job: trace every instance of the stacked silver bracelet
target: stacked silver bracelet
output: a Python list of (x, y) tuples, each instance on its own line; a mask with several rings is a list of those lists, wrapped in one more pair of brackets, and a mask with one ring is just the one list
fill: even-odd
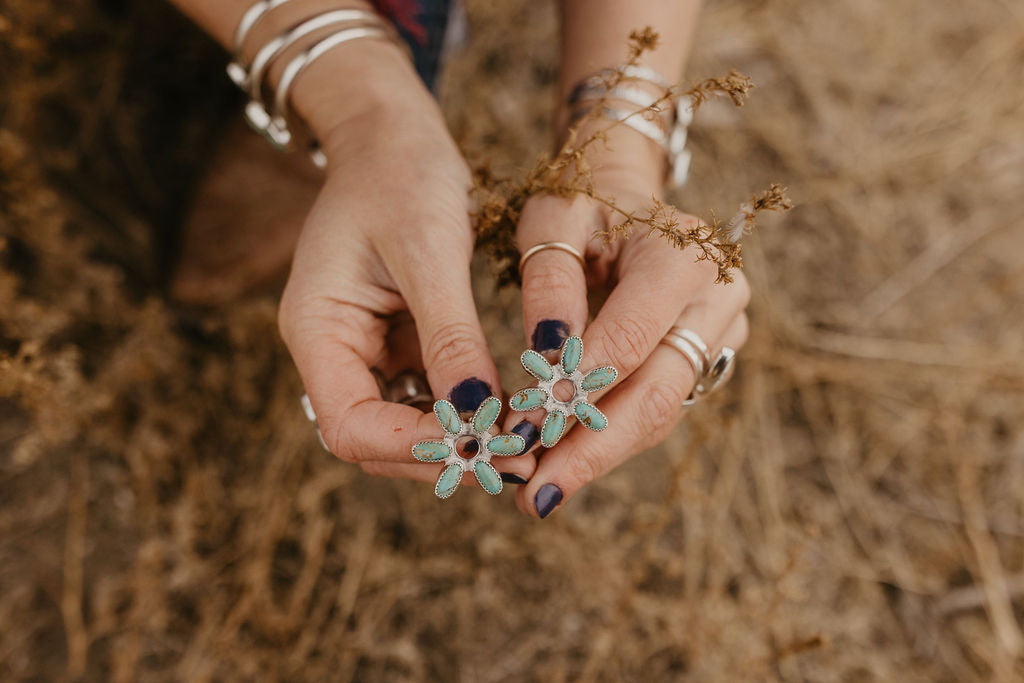
[[(340, 9), (325, 11), (303, 20), (259, 47), (250, 63), (246, 64), (244, 54), (249, 33), (268, 13), (291, 0), (259, 0), (244, 13), (234, 34), (232, 60), (227, 67), (228, 76), (250, 98), (244, 112), (248, 123), (279, 150), (292, 149), (296, 137), (289, 125), (290, 92), (299, 76), (317, 59), (342, 44), (361, 38), (395, 39), (394, 32), (381, 17), (372, 12), (358, 9)], [(273, 96), (268, 105), (266, 77), (274, 62), (297, 46), (304, 39), (319, 33), (320, 39), (288, 60)], [(327, 160), (317, 141), (310, 136), (309, 153), (314, 163), (322, 169), (326, 166)], [(330, 33), (323, 33), (330, 28), (336, 29)]]
[[(691, 156), (686, 147), (688, 128), (693, 116), (692, 101), (688, 94), (668, 99), (668, 121), (653, 108), (672, 86), (670, 81), (653, 69), (639, 65), (627, 64), (598, 72), (580, 81), (570, 94), (569, 102), (573, 122), (590, 113), (595, 101), (604, 101), (600, 115), (610, 120), (619, 121), (652, 140), (664, 150), (668, 158), (668, 183), (675, 188), (682, 187), (688, 178)], [(618, 101), (633, 105), (635, 109), (618, 108), (606, 105), (610, 101)], [(656, 96), (636, 83), (651, 85), (661, 93)], [(608, 87), (612, 79), (616, 79), (616, 86)], [(652, 111), (655, 116), (645, 115)]]

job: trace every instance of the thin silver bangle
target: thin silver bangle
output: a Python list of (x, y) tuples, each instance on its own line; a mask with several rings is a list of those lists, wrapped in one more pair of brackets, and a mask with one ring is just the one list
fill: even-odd
[[(576, 88), (570, 97), (570, 104), (590, 99), (599, 99), (607, 94), (609, 98), (625, 101), (645, 109), (652, 107), (661, 99), (639, 88), (630, 86), (617, 86), (609, 90), (599, 87), (581, 87)], [(669, 99), (665, 101), (669, 108), (674, 109), (676, 103)]]
[(249, 33), (262, 17), (270, 11), (290, 1), (291, 0), (259, 0), (246, 10), (235, 30), (232, 42), (232, 61), (228, 64), (226, 69), (229, 77), (236, 85), (244, 90), (247, 70), (243, 64), (243, 50), (245, 41)]
[(667, 153), (669, 140), (662, 128), (655, 123), (643, 117), (639, 111), (629, 111), (605, 106), (602, 111), (602, 117), (618, 121), (630, 127), (655, 142)]
[(287, 32), (276, 37), (261, 48), (254, 58), (246, 77), (248, 92), (250, 99), (245, 108), (245, 117), (253, 128), (259, 131), (266, 131), (271, 121), (271, 117), (263, 101), (262, 93), (265, 71), (274, 60), (298, 41), (316, 31), (340, 23), (364, 22), (368, 25), (380, 24), (380, 18), (374, 13), (358, 9), (345, 9), (325, 12), (301, 23)]
[(267, 130), (268, 138), (275, 146), (286, 147), (290, 144), (291, 136), (287, 126), (290, 90), (298, 76), (313, 62), (327, 52), (347, 42), (362, 38), (388, 38), (386, 31), (378, 27), (356, 27), (341, 30), (320, 41), (304, 52), (292, 59), (287, 65), (277, 86), (270, 124)]

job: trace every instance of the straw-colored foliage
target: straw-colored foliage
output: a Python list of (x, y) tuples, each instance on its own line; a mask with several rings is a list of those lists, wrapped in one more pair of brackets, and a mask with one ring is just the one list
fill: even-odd
[[(733, 382), (716, 399), (696, 409), (666, 442), (592, 485), (544, 522), (526, 518), (510, 502), (468, 489), (440, 503), (427, 485), (371, 477), (322, 453), (296, 402), (302, 388), (276, 332), (274, 295), (254, 296), (209, 313), (175, 308), (160, 293), (168, 231), (180, 222), (208, 152), (236, 112), (220, 52), (162, 3), (6, 0), (0, 6), (0, 676), (4, 680), (280, 680), (443, 681), (1008, 680), (1024, 677), (1024, 212), (1020, 201), (1024, 163), (1024, 11), (1011, 1), (710, 2), (687, 74), (694, 78), (738, 69), (759, 86), (743, 109), (706, 102), (692, 127), (693, 179), (672, 202), (695, 215), (731, 209), (774, 181), (789, 187), (797, 208), (765, 219), (744, 242), (744, 271), (753, 285), (752, 334)], [(471, 42), (446, 73), (443, 102), (458, 141), (507, 176), (529, 168), (548, 146), (557, 45), (553, 2), (469, 2)], [(515, 290), (494, 291), (486, 259), (480, 259), (478, 299), (508, 388), (518, 388), (519, 314)]]

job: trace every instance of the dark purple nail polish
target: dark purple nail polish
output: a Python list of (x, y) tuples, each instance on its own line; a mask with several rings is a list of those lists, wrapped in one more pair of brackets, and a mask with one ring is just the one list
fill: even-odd
[(522, 437), (526, 443), (522, 453), (528, 452), (533, 445), (537, 442), (539, 435), (539, 431), (537, 427), (527, 420), (524, 420), (511, 429), (512, 432)]
[(450, 392), (449, 399), (455, 407), (459, 413), (475, 411), (484, 400), (493, 394), (490, 387), (483, 381), (474, 376), (457, 384)]
[(478, 452), (479, 448), (479, 443), (474, 440), (465, 444), (463, 449), (463, 453), (468, 456), (474, 455)]
[(526, 479), (518, 475), (511, 473), (506, 472), (502, 472), (500, 475), (503, 482), (507, 483), (512, 484), (522, 485), (527, 483)]
[(566, 322), (552, 319), (546, 319), (539, 322), (535, 328), (532, 338), (532, 346), (535, 351), (541, 352), (559, 349), (569, 336), (569, 328)]
[(563, 494), (560, 488), (554, 484), (548, 483), (541, 487), (535, 495), (535, 507), (541, 520), (549, 515), (552, 511), (562, 500)]

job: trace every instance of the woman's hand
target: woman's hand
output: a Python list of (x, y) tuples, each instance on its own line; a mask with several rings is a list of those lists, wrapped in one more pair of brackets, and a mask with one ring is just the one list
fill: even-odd
[[(329, 161), (327, 179), (301, 234), (279, 312), (280, 329), (306, 387), (327, 447), (342, 460), (358, 463), (368, 473), (435, 481), (442, 466), (415, 462), (409, 450), (416, 441), (438, 438), (440, 430), (433, 414), (383, 400), (369, 368), (378, 367), (387, 375), (406, 369), (424, 370), (434, 395), (448, 397), (461, 412), (473, 411), (491, 393), (502, 397), (498, 375), (481, 330), (471, 290), (469, 265), (474, 241), (469, 215), (470, 174), (446, 128), (437, 106), (399, 49), (367, 39), (336, 50), (341, 59), (332, 64), (326, 56), (311, 67), (296, 91), (296, 105), (320, 138)], [(532, 457), (496, 458), (492, 463), (499, 469), (528, 479), (536, 463)]]
[[(608, 418), (609, 426), (599, 433), (576, 427), (552, 448), (537, 456), (536, 470), (529, 482), (517, 492), (517, 504), (522, 511), (542, 518), (579, 489), (665, 437), (684, 413), (682, 406), (697, 380), (687, 360), (675, 349), (658, 343), (675, 324), (692, 329), (705, 340), (714, 359), (723, 345), (738, 349), (746, 340), (749, 287), (739, 272), (732, 284), (715, 284), (716, 265), (697, 261), (694, 250), (678, 251), (656, 237), (646, 238), (642, 226), (632, 237), (605, 245), (593, 235), (621, 221), (622, 217), (600, 202), (582, 196), (574, 200), (541, 195), (528, 201), (518, 227), (517, 240), (520, 252), (546, 241), (562, 241), (574, 246), (587, 257), (586, 273), (572, 255), (555, 249), (539, 251), (524, 264), (522, 297), (524, 321), (530, 345), (553, 360), (567, 335), (581, 335), (584, 343), (582, 372), (609, 364), (619, 369), (616, 384), (588, 396)], [(620, 126), (609, 133), (610, 145), (595, 161), (595, 190), (600, 197), (613, 197), (617, 207), (643, 215), (661, 186), (663, 168), (659, 150), (638, 134)], [(588, 327), (588, 288), (611, 288), (609, 296)], [(542, 410), (528, 414), (533, 424), (540, 425), (545, 415)], [(680, 227), (698, 219), (680, 214)]]

